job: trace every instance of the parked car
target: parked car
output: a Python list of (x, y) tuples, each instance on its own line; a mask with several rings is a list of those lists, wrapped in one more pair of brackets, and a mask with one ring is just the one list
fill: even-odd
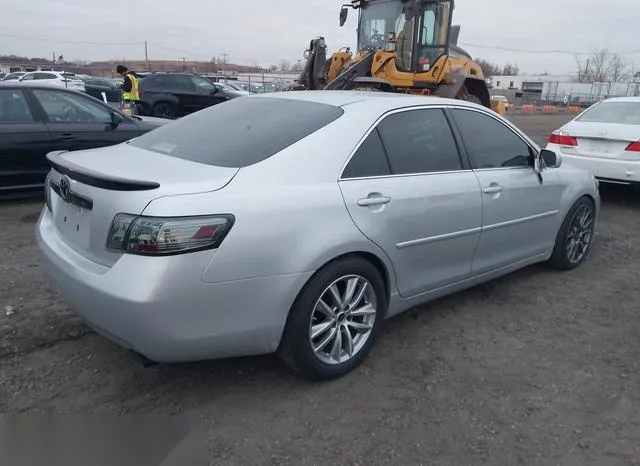
[(508, 99), (504, 96), (500, 95), (494, 95), (490, 98), (493, 100), (503, 102), (505, 107), (505, 111), (509, 111), (509, 103)]
[(246, 91), (237, 89), (233, 87), (232, 86), (222, 82), (217, 82), (213, 84), (219, 89), (223, 91), (234, 92), (243, 95), (247, 96), (251, 94), (250, 93)]
[(0, 87), (0, 195), (28, 192), (37, 189), (40, 193), (50, 167), (45, 155), (50, 151), (63, 150), (77, 150), (107, 146), (131, 139), (166, 123), (166, 120), (154, 119), (131, 118), (105, 104), (82, 93), (48, 85), (38, 86), (16, 82)]
[(640, 97), (623, 97), (607, 99), (597, 103), (551, 134), (547, 148), (561, 154), (567, 166), (580, 168), (590, 171), (602, 182), (631, 185), (640, 193)]
[(26, 72), (14, 72), (8, 74), (2, 78), (2, 81), (13, 81), (17, 80), (22, 76), (26, 74)]
[(162, 118), (175, 119), (243, 95), (235, 91), (220, 90), (211, 81), (197, 74), (183, 73), (153, 73), (141, 80), (139, 84), (141, 95), (141, 102), (142, 114)]
[(37, 71), (35, 72), (30, 72), (25, 74), (18, 79), (20, 83), (40, 85), (44, 84), (48, 84), (79, 91), (85, 91), (85, 87), (84, 82), (73, 73), (68, 73), (49, 71)]
[(85, 82), (86, 93), (91, 96), (100, 100), (103, 100), (102, 92), (104, 93), (108, 102), (112, 102), (117, 103), (122, 101), (122, 91), (118, 82), (114, 80), (103, 78), (91, 78), (84, 81)]
[(386, 319), (432, 299), (490, 280), (534, 263), (547, 261), (557, 269), (573, 269), (583, 262), (589, 250), (600, 203), (596, 180), (582, 170), (557, 170), (562, 158), (540, 149), (515, 126), (487, 108), (462, 101), (378, 93), (313, 91), (269, 94), (238, 99), (191, 115), (126, 143), (107, 148), (51, 156), (47, 201), (37, 226), (37, 239), (48, 274), (73, 310), (100, 333), (156, 362), (174, 362), (278, 352), (291, 367), (313, 378), (338, 377), (357, 366), (371, 349)]

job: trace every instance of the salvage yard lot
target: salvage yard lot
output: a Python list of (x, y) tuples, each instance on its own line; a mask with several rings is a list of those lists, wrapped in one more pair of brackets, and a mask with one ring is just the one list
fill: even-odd
[[(310, 383), (294, 375), (272, 356), (172, 366), (142, 367), (133, 355), (95, 334), (72, 315), (44, 282), (34, 242), (34, 225), (42, 202), (13, 202), (0, 205), (0, 407), (0, 413), (35, 412), (196, 413), (205, 418), (213, 464), (561, 464), (640, 464), (640, 296), (638, 259), (640, 255), (640, 200), (622, 188), (602, 188), (603, 207), (594, 246), (586, 263), (574, 272), (559, 273), (537, 265), (505, 278), (424, 306), (389, 321), (383, 337), (363, 366), (340, 380), (322, 384)], [(541, 145), (550, 133), (569, 119), (563, 115), (515, 116), (514, 121)], [(5, 305), (16, 311), (5, 316)]]

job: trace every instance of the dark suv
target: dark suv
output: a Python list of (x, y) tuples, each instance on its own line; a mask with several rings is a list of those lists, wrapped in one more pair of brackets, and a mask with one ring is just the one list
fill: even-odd
[(140, 80), (139, 86), (141, 102), (141, 114), (163, 118), (174, 119), (231, 99), (242, 96), (242, 94), (217, 88), (211, 81), (199, 75), (188, 73), (152, 73)]

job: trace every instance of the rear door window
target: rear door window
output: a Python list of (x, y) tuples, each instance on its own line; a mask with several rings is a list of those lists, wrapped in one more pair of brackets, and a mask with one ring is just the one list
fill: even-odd
[(0, 90), (0, 124), (5, 123), (21, 123), (34, 121), (31, 111), (23, 93), (19, 90)]
[(342, 116), (344, 112), (340, 107), (318, 103), (280, 98), (251, 97), (234, 99), (182, 118), (139, 137), (129, 142), (133, 146), (195, 162), (221, 167), (240, 168), (252, 165), (268, 158), (315, 132)]
[(342, 178), (355, 178), (372, 177), (387, 176), (391, 174), (391, 170), (388, 161), (378, 130), (374, 129), (360, 146), (349, 162), (343, 173)]
[(387, 153), (393, 174), (413, 174), (456, 171), (463, 169), (459, 152), (449, 124), (442, 109), (426, 109), (424, 110), (412, 110), (390, 115), (383, 120), (378, 127), (385, 148)]

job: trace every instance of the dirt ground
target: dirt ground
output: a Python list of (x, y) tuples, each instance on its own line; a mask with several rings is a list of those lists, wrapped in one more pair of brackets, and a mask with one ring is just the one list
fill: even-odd
[[(385, 333), (363, 366), (344, 378), (328, 383), (310, 383), (295, 376), (273, 356), (184, 365), (143, 368), (131, 354), (102, 338), (77, 321), (45, 283), (34, 243), (34, 224), (42, 202), (11, 202), (0, 207), (0, 413), (39, 413), (196, 414), (206, 422), (211, 464), (472, 465), (623, 465), (640, 464), (640, 273), (640, 200), (624, 189), (603, 188), (603, 209), (594, 246), (586, 264), (571, 273), (557, 273), (540, 265), (412, 311), (388, 322)], [(543, 145), (548, 133), (566, 121), (564, 116), (521, 116), (513, 120)], [(14, 309), (6, 316), (5, 305)]]

